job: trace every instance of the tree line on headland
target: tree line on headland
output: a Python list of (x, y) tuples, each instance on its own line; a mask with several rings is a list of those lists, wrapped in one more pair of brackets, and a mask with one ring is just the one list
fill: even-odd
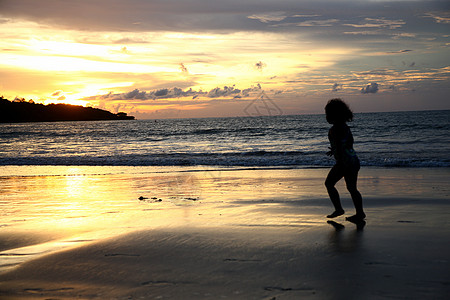
[(75, 121), (85, 121), (108, 120), (133, 120), (134, 116), (129, 116), (125, 113), (120, 112), (115, 114), (108, 111), (96, 108), (79, 106), (67, 104), (50, 104), (46, 105), (34, 103), (33, 99), (27, 102), (24, 98), (20, 99), (17, 98), (13, 101), (8, 100), (1, 96), (0, 99), (0, 123), (33, 122)]

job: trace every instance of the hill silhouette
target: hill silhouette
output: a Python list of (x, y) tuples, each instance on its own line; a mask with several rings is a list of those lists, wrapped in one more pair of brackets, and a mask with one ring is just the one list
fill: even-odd
[(23, 99), (17, 99), (13, 101), (10, 101), (0, 96), (0, 123), (31, 122), (43, 122), (66, 121), (83, 121), (106, 120), (133, 120), (134, 116), (129, 116), (125, 113), (119, 113), (115, 114), (108, 111), (96, 108), (79, 106), (66, 104), (48, 104), (50, 105), (36, 104), (31, 100), (27, 102)]

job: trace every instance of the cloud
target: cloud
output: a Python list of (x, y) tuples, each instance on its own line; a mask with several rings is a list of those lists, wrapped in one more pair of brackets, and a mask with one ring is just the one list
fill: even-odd
[(315, 14), (299, 14), (291, 16), (294, 18), (298, 18), (313, 17), (318, 17), (321, 15)]
[(180, 69), (182, 73), (189, 73), (188, 70), (183, 63), (180, 63)]
[[(395, 40), (404, 39), (410, 39), (414, 38), (418, 35), (414, 33), (407, 33), (383, 32), (383, 30), (379, 28), (376, 28), (372, 30), (352, 31), (346, 31), (342, 32), (343, 34), (348, 35), (357, 35), (366, 36), (368, 37), (377, 35), (380, 36), (384, 36), (384, 37), (388, 36)], [(413, 50), (408, 50), (411, 51)]]
[(434, 12), (430, 12), (425, 14), (425, 17), (433, 18), (434, 19), (436, 23), (446, 24), (450, 24), (450, 12), (441, 12), (441, 15), (439, 15), (439, 13)]
[(256, 87), (253, 86), (242, 90), (235, 88), (235, 86), (224, 86), (223, 88), (217, 87), (211, 90), (207, 93), (207, 97), (211, 98), (228, 97), (232, 96), (235, 99), (240, 98), (249, 97), (251, 92), (253, 92), (261, 90), (261, 86), (258, 83)]
[[(134, 39), (127, 37), (123, 38), (122, 38), (115, 40), (111, 41), (111, 43), (120, 44), (137, 44), (148, 43), (148, 41), (141, 39), (134, 38), (136, 39)], [(92, 43), (98, 43), (98, 41), (97, 40), (93, 40)], [(84, 42), (91, 42), (88, 40)]]
[(396, 54), (410, 52), (414, 50), (404, 49), (406, 50), (402, 50), (394, 51), (387, 52), (385, 53), (392, 54)]
[(334, 83), (332, 87), (332, 91), (335, 92), (340, 91), (338, 90), (342, 90), (343, 86), (343, 84)]
[(407, 66), (411, 68), (415, 66), (416, 63), (414, 61), (410, 63), (403, 61), (402, 62), (403, 66)]
[(238, 96), (241, 94), (241, 90), (237, 89), (233, 86), (229, 87), (228, 86), (224, 86), (224, 88), (217, 87), (209, 91), (207, 95), (210, 98), (215, 98), (227, 96), (234, 96), (232, 97)]
[(403, 32), (405, 33), (396, 33), (392, 35), (394, 39), (405, 38), (415, 38), (417, 35), (414, 33), (409, 33)]
[(261, 61), (260, 61), (255, 64), (255, 68), (261, 71), (265, 66), (266, 68), (266, 64)]
[[(147, 93), (144, 91), (140, 91), (137, 89), (134, 90), (124, 95), (124, 99), (139, 99), (143, 100), (147, 99)], [(158, 93), (162, 91), (159, 90), (154, 93)]]
[(271, 13), (258, 14), (254, 14), (247, 17), (247, 18), (251, 19), (255, 19), (258, 20), (263, 23), (267, 23), (277, 21), (281, 21), (285, 19), (286, 18), (285, 13), (286, 12), (269, 12)]
[(394, 92), (398, 92), (399, 90), (399, 88), (398, 87), (394, 85), (390, 85), (389, 87), (388, 85), (388, 89), (392, 90)]
[[(445, 13), (445, 7), (439, 8), (440, 0), (418, 1), (411, 0), (403, 1), (390, 1), (389, 5), (385, 5), (383, 1), (361, 1), (355, 6), (355, 1), (317, 0), (296, 1), (292, 0), (281, 1), (271, 0), (244, 0), (211, 1), (207, 0), (132, 0), (122, 1), (100, 0), (67, 1), (39, 0), (39, 6), (35, 5), (36, 0), (0, 0), (1, 20), (26, 20), (49, 26), (82, 31), (115, 32), (143, 32), (170, 31), (183, 32), (218, 31), (222, 32), (251, 31), (270, 31), (282, 21), (293, 22), (282, 24), (287, 30), (298, 31), (298, 27), (336, 27), (329, 31), (331, 36), (336, 36), (335, 32), (341, 30), (338, 19), (353, 27), (386, 28), (394, 29), (406, 25), (414, 26), (418, 18), (428, 17), (445, 24), (450, 17)], [(115, 39), (118, 44), (147, 43), (138, 36), (134, 37), (125, 36)], [(403, 20), (397, 17), (406, 6), (416, 13), (409, 15), (402, 14)], [(296, 22), (299, 18), (304, 18), (303, 22)], [(436, 7), (435, 11), (430, 11), (430, 7)], [(365, 19), (359, 20), (364, 15)]]
[(340, 20), (336, 19), (327, 19), (323, 20), (308, 20), (301, 22), (295, 22), (276, 24), (270, 26), (272, 27), (287, 27), (291, 26), (300, 27), (330, 27), (336, 24)]
[(235, 85), (231, 86), (217, 87), (207, 91), (199, 90), (195, 90), (191, 88), (184, 90), (177, 87), (169, 88), (165, 88), (149, 91), (144, 91), (137, 89), (124, 93), (115, 93), (111, 92), (107, 94), (91, 96), (83, 98), (83, 100), (146, 100), (169, 99), (181, 98), (186, 97), (190, 97), (193, 99), (198, 99), (199, 97), (216, 98), (221, 98), (232, 97), (233, 99), (249, 97), (252, 92), (261, 91), (261, 84), (256, 85), (242, 90), (235, 87)]
[(376, 83), (372, 83), (368, 84), (364, 87), (361, 89), (361, 93), (366, 94), (373, 93), (377, 93), (379, 88), (377, 87), (380, 86)]
[(389, 69), (374, 69), (376, 70), (363, 71), (355, 73), (355, 75), (362, 76), (397, 76), (401, 75), (395, 70)]
[(351, 35), (368, 35), (366, 36), (375, 35), (379, 35), (380, 33), (379, 31), (375, 30), (373, 31), (349, 31), (343, 32), (344, 34)]
[(365, 18), (363, 24), (344, 24), (345, 26), (349, 26), (357, 28), (385, 28), (394, 29), (399, 28), (406, 24), (406, 22), (400, 19), (401, 20), (388, 20), (384, 18)]
[(304, 27), (316, 27), (314, 26), (323, 27), (328, 27), (332, 26), (340, 20), (337, 19), (329, 19), (325, 20), (310, 20), (302, 22), (296, 23), (295, 22), (295, 26)]
[(63, 91), (62, 90), (58, 90), (54, 92), (51, 95), (51, 97), (55, 99), (56, 97), (56, 100), (61, 101), (66, 100), (66, 96), (65, 96)]

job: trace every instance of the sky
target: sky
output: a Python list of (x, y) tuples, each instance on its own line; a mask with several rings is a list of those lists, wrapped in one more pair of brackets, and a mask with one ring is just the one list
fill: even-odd
[(341, 98), (348, 102), (355, 112), (450, 109), (450, 1), (328, 0), (303, 1), (299, 0), (102, 0), (0, 0), (0, 94), (8, 99), (23, 98), (40, 103), (65, 103), (96, 107), (116, 112), (122, 111), (141, 119), (156, 118), (223, 117), (231, 116), (323, 113), (323, 107), (330, 98)]

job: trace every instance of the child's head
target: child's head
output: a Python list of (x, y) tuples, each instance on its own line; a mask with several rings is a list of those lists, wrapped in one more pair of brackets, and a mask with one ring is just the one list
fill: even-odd
[(342, 100), (338, 98), (334, 98), (334, 99), (329, 100), (326, 106), (325, 107), (326, 117), (327, 121), (331, 124), (348, 122), (353, 120), (353, 114), (348, 105)]

